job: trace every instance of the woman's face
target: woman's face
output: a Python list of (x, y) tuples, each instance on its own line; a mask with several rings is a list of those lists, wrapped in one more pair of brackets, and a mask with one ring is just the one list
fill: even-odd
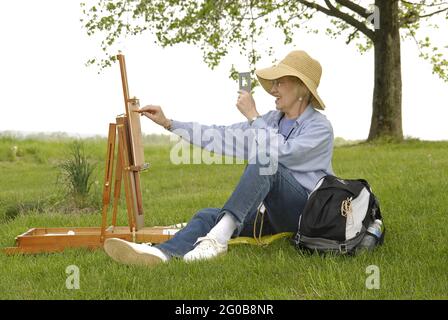
[[(271, 94), (275, 96), (276, 98), (275, 102), (277, 110), (288, 113), (294, 109), (299, 107), (300, 103), (299, 99), (302, 95), (301, 92), (303, 88), (298, 78), (291, 76), (287, 76), (277, 79), (273, 80), (272, 83)], [(302, 97), (303, 99), (306, 97)]]

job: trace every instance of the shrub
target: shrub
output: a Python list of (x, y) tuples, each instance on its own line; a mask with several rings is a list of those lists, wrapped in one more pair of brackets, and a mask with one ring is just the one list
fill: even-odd
[(43, 201), (27, 201), (23, 202), (19, 202), (11, 204), (7, 206), (4, 214), (4, 218), (6, 221), (14, 219), (21, 214), (26, 214), (29, 212), (35, 212), (42, 213), (44, 210), (45, 202)]
[(87, 203), (89, 192), (93, 183), (92, 178), (92, 174), (96, 166), (90, 162), (87, 158), (84, 151), (84, 145), (79, 141), (74, 141), (70, 147), (70, 158), (64, 161), (60, 166), (62, 172), (64, 184), (67, 189), (69, 194), (74, 198), (76, 204), (80, 207), (84, 207)]

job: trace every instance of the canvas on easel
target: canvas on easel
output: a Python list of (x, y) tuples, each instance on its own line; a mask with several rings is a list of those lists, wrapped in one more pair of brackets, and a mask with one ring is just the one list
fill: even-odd
[[(56, 252), (75, 247), (95, 248), (102, 247), (106, 238), (118, 238), (135, 242), (142, 242), (161, 243), (171, 238), (184, 225), (180, 224), (171, 226), (144, 227), (144, 219), (140, 177), (140, 173), (150, 166), (144, 162), (144, 153), (140, 121), (140, 116), (136, 111), (140, 108), (138, 99), (129, 97), (129, 92), (124, 55), (120, 54), (117, 57), (120, 64), (121, 75), (126, 113), (116, 117), (116, 123), (109, 123), (106, 160), (103, 190), (101, 227), (32, 228), (16, 237), (16, 246), (2, 249), (6, 254), (25, 253)], [(118, 206), (121, 195), (121, 187), (123, 181), (124, 187), (128, 222), (128, 226), (116, 226)], [(108, 227), (108, 213), (112, 200), (112, 224)]]

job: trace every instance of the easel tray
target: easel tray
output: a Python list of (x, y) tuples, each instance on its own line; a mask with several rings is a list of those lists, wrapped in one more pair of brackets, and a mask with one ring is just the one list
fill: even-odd
[[(77, 227), (73, 228), (67, 227), (62, 228), (33, 228), (22, 234), (16, 237), (16, 246), (2, 249), (6, 254), (27, 253), (56, 252), (60, 252), (67, 248), (87, 248), (94, 249), (103, 247), (103, 241), (101, 241), (101, 227)], [(145, 227), (133, 233), (128, 226), (110, 227), (106, 230), (105, 238), (118, 238), (130, 241), (142, 243), (160, 243), (168, 240), (180, 229), (176, 228), (160, 226), (161, 227)]]

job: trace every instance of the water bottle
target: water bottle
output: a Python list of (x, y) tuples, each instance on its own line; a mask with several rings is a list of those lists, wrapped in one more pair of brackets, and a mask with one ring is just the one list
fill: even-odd
[(377, 245), (382, 235), (383, 231), (383, 225), (381, 220), (377, 219), (375, 221), (370, 224), (367, 230), (367, 232), (359, 245), (359, 248), (362, 249), (373, 250)]

